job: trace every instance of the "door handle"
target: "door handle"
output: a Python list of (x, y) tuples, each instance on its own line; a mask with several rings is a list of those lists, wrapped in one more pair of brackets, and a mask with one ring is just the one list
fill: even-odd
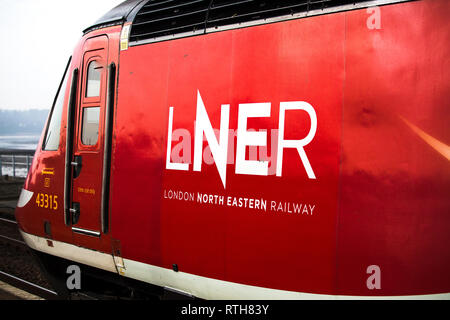
[(81, 155), (77, 155), (75, 156), (74, 157), (74, 161), (71, 162), (71, 166), (73, 167), (73, 178), (77, 178), (79, 175), (81, 171), (82, 165), (82, 157)]
[(69, 210), (69, 211), (71, 215), (71, 219), (72, 225), (74, 225), (78, 223), (80, 215), (80, 203), (76, 202), (74, 202), (73, 201), (72, 206)]

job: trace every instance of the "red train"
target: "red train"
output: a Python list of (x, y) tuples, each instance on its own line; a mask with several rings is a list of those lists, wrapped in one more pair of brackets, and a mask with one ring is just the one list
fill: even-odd
[(448, 102), (450, 97), (450, 51), (448, 19), (450, 4), (447, 0), (402, 1), (166, 1), (128, 0), (112, 10), (85, 31), (68, 63), (16, 209), (16, 217), (25, 241), (37, 256), (59, 294), (69, 295), (67, 266), (75, 264), (81, 267), (82, 291), (139, 297), (171, 291), (203, 299), (235, 299), (450, 298), (450, 139)]

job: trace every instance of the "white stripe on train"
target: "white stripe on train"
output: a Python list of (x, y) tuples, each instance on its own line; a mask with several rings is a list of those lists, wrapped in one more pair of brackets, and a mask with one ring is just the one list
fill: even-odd
[[(22, 237), (31, 248), (42, 252), (112, 272), (118, 272), (124, 276), (177, 291), (203, 299), (230, 300), (244, 299), (249, 300), (327, 300), (372, 299), (443, 299), (450, 300), (450, 293), (418, 295), (386, 296), (358, 296), (315, 294), (280, 290), (241, 284), (209, 278), (183, 272), (179, 272), (123, 258), (124, 268), (116, 265), (113, 255), (84, 248), (71, 244), (40, 237), (26, 233), (21, 230)], [(51, 241), (52, 247), (47, 242)]]

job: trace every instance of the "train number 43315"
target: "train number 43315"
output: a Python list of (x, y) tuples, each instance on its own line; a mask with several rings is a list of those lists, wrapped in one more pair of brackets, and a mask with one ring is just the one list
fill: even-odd
[(55, 210), (57, 210), (58, 206), (58, 204), (57, 200), (58, 196), (56, 195), (51, 195), (43, 193), (38, 193), (36, 197), (36, 203), (38, 207)]

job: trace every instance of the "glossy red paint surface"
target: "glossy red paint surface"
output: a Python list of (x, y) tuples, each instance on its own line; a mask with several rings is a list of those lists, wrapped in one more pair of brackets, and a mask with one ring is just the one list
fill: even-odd
[[(448, 160), (417, 135), (407, 123), (411, 123), (446, 145), (450, 144), (448, 101), (449, 95), (449, 30), (446, 15), (450, 8), (447, 0), (404, 2), (380, 7), (381, 29), (369, 29), (367, 22), (371, 15), (365, 9), (331, 14), (132, 47), (118, 54), (118, 27), (87, 34), (76, 50), (70, 70), (81, 65), (85, 38), (106, 33), (109, 38), (108, 63), (114, 61), (119, 67), (111, 171), (110, 232), (99, 239), (88, 238), (74, 243), (107, 253), (111, 252), (110, 238), (120, 240), (123, 258), (170, 269), (176, 263), (180, 271), (222, 280), (269, 288), (302, 292), (347, 295), (405, 295), (449, 292), (450, 244), (450, 173)], [(54, 239), (73, 243), (72, 233), (62, 219), (65, 130), (64, 111), (60, 152), (37, 151), (25, 189), (43, 193), (42, 168), (55, 168), (53, 190), (60, 196), (61, 208), (53, 213), (37, 208), (16, 210), (23, 231), (43, 236), (43, 220), (51, 220)], [(284, 149), (281, 176), (275, 176), (277, 140), (274, 130), (279, 128), (280, 102), (305, 101), (313, 107), (317, 116), (317, 130), (313, 139), (304, 149), (316, 177), (310, 179), (296, 149)], [(229, 105), (230, 142), (225, 187), (207, 142), (203, 142), (201, 171), (193, 171), (195, 123), (199, 93), (212, 126), (219, 131), (221, 124), (221, 105)], [(248, 118), (248, 128), (267, 132), (267, 148), (247, 148), (247, 160), (270, 160), (268, 177), (235, 173), (238, 118), (241, 103), (270, 103), (270, 117)], [(311, 121), (305, 111), (285, 111), (285, 139), (303, 139), (310, 131)], [(189, 162), (187, 171), (166, 169), (166, 157), (170, 106), (173, 110), (172, 163), (178, 155)], [(228, 197), (266, 200), (266, 210), (228, 205)], [(381, 289), (367, 289), (367, 267), (378, 265), (381, 271)], [(198, 195), (224, 196), (224, 203), (200, 203)], [(293, 203), (307, 205), (307, 213), (291, 213)], [(170, 199), (169, 193), (180, 191), (188, 195), (188, 200)], [(91, 169), (101, 174), (101, 163)], [(277, 210), (280, 202), (291, 207)]]
[[(344, 14), (319, 17), (320, 22), (307, 19), (226, 32), (132, 48), (121, 54), (121, 62), (117, 116), (114, 178), (112, 219), (122, 227), (113, 229), (114, 238), (122, 239), (123, 256), (167, 268), (176, 263), (181, 271), (224, 280), (266, 287), (324, 293), (332, 291), (334, 274), (339, 150), (344, 54)], [(190, 146), (194, 146), (194, 121), (196, 117), (197, 89), (201, 95), (213, 127), (220, 129), (220, 104), (230, 104), (230, 129), (236, 129), (239, 103), (271, 102), (271, 117), (249, 120), (249, 128), (269, 130), (278, 128), (280, 101), (307, 101), (315, 107), (320, 124), (313, 142), (306, 149), (319, 180), (309, 180), (296, 150), (289, 149), (284, 152), (283, 177), (236, 175), (234, 163), (227, 166), (226, 190), (222, 184), (215, 165), (202, 164), (201, 172), (185, 171), (165, 170), (165, 160), (169, 105), (174, 107), (173, 129), (186, 129), (191, 133)], [(226, 205), (200, 204), (196, 201), (181, 201), (164, 199), (164, 191), (180, 190), (194, 194), (197, 200), (198, 193), (264, 199), (269, 202), (267, 210), (232, 208)], [(292, 139), (305, 137), (310, 128), (309, 118), (300, 111), (288, 111), (286, 118), (286, 133)], [(317, 206), (312, 216), (270, 211), (270, 201), (280, 201), (306, 203)], [(320, 38), (307, 36), (320, 31), (326, 35)], [(327, 59), (314, 53), (322, 47)], [(130, 201), (125, 193), (142, 195)]]
[[(450, 142), (448, 99), (450, 94), (449, 58), (449, 41), (450, 31), (446, 14), (450, 8), (448, 1), (420, 1), (410, 3), (381, 7), (381, 30), (369, 30), (358, 27), (365, 23), (366, 16), (364, 11), (347, 12), (345, 97), (343, 119), (341, 182), (341, 194), (338, 227), (338, 270), (337, 286), (340, 293), (359, 294), (383, 294), (392, 295), (448, 292), (450, 285), (448, 273), (450, 266), (450, 252), (447, 247), (450, 242), (450, 162), (418, 136), (401, 118), (410, 122), (448, 146)], [(379, 265), (381, 272), (381, 290), (368, 290), (364, 282), (368, 275), (365, 268), (370, 265)]]

